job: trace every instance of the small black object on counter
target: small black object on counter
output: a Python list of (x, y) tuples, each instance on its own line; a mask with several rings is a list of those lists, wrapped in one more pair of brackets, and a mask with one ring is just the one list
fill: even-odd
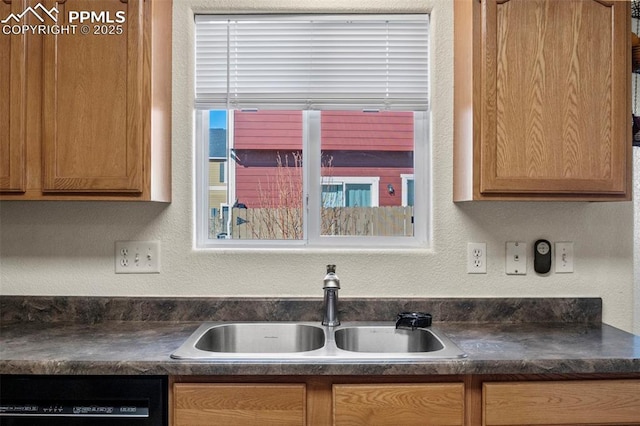
[(402, 312), (397, 315), (396, 322), (396, 329), (401, 328), (411, 328), (412, 331), (417, 328), (421, 328), (430, 327), (432, 323), (432, 317), (429, 313), (415, 312)]

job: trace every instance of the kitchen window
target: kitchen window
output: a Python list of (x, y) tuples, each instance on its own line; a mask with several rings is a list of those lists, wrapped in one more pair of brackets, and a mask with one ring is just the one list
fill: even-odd
[(240, 16), (196, 15), (196, 239), (198, 247), (372, 247), (423, 247), (428, 244), (429, 203), (430, 199), (428, 130), (428, 15), (282, 15)]

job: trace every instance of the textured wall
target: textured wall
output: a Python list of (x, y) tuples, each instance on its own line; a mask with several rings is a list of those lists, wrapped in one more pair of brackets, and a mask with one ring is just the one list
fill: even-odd
[(634, 327), (633, 332), (640, 335), (640, 147), (634, 147), (633, 152), (634, 178), (633, 176), (634, 188), (634, 206), (635, 210), (634, 217), (634, 280), (634, 298), (635, 302), (634, 317)]
[[(633, 330), (633, 203), (493, 202), (457, 204), (452, 203), (453, 71), (453, 2), (449, 0), (429, 0), (418, 3), (432, 12), (432, 187), (432, 249), (408, 251), (298, 250), (258, 250), (244, 251), (193, 249), (193, 11), (316, 12), (338, 11), (403, 12), (419, 11), (414, 0), (260, 0), (174, 0), (173, 133), (173, 203), (169, 205), (92, 202), (5, 202), (0, 205), (0, 293), (5, 294), (55, 295), (300, 296), (321, 297), (325, 263), (336, 263), (342, 283), (341, 296), (501, 297), (552, 296), (598, 296), (603, 298), (603, 318), (607, 322), (627, 330)], [(504, 275), (504, 241), (515, 240), (532, 243), (538, 238), (575, 242), (575, 273), (538, 276), (534, 273), (530, 255), (529, 275), (516, 277)], [(158, 275), (114, 275), (114, 240), (159, 239), (162, 243), (162, 273)], [(488, 274), (466, 275), (466, 242), (486, 240), (488, 249)], [(636, 330), (640, 330), (640, 317), (635, 317)]]
[[(634, 192), (633, 196), (634, 202), (634, 282), (634, 298), (635, 302), (634, 315), (634, 332), (640, 335), (640, 147), (633, 147), (633, 166), (634, 170), (633, 181)], [(640, 74), (632, 74), (632, 108), (634, 115), (640, 116)], [(637, 34), (640, 34), (640, 19), (632, 18), (632, 31)]]

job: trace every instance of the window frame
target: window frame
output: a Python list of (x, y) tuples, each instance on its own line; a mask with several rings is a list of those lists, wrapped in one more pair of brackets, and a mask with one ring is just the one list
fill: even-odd
[[(431, 117), (428, 89), (430, 82), (428, 75), (431, 60), (427, 59), (420, 69), (425, 69), (427, 80), (425, 96), (420, 102), (402, 98), (398, 104), (395, 98), (385, 98), (384, 102), (377, 106), (360, 103), (365, 99), (340, 100), (339, 104), (316, 104), (314, 100), (305, 100), (301, 109), (285, 107), (276, 95), (276, 103), (259, 103), (254, 106), (266, 109), (299, 109), (303, 114), (303, 141), (302, 160), (304, 165), (303, 194), (303, 216), (304, 238), (300, 240), (249, 240), (229, 239), (221, 240), (209, 238), (208, 210), (209, 206), (207, 186), (203, 184), (208, 181), (208, 166), (204, 158), (208, 159), (208, 121), (208, 111), (215, 109), (227, 109), (227, 189), (231, 195), (235, 193), (235, 174), (232, 170), (234, 136), (233, 131), (233, 108), (243, 108), (256, 109), (251, 104), (236, 106), (227, 99), (226, 104), (219, 98), (198, 97), (197, 84), (194, 84), (194, 138), (195, 142), (194, 157), (194, 240), (196, 249), (256, 249), (283, 248), (376, 250), (380, 249), (431, 248), (432, 211), (431, 160), (430, 123)], [(414, 111), (414, 183), (419, 192), (415, 193), (414, 216), (419, 217), (414, 223), (414, 236), (347, 236), (321, 235), (322, 181), (320, 122), (321, 110), (360, 110), (373, 113), (379, 109), (385, 111)], [(397, 15), (373, 14), (377, 20), (387, 15), (389, 20), (405, 17), (411, 19), (412, 15)], [(426, 16), (427, 26), (427, 40), (430, 36), (428, 13), (418, 13), (414, 15)], [(369, 19), (366, 14), (355, 14), (354, 19)], [(261, 15), (269, 19), (278, 19), (277, 15)], [(217, 15), (234, 19), (241, 15)], [(305, 15), (286, 15), (303, 19)], [(340, 19), (350, 15), (335, 14)], [(375, 194), (380, 197), (380, 186)], [(430, 46), (426, 50), (428, 59)], [(421, 55), (416, 52), (416, 59)]]

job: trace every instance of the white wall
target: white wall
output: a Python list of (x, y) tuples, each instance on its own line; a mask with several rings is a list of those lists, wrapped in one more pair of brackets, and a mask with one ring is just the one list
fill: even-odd
[[(633, 203), (530, 203), (498, 202), (454, 204), (452, 200), (453, 72), (453, 2), (449, 0), (322, 0), (174, 0), (173, 151), (173, 203), (169, 205), (138, 203), (82, 202), (5, 202), (0, 204), (0, 294), (61, 295), (294, 296), (321, 297), (325, 263), (336, 263), (342, 283), (341, 296), (481, 297), (598, 296), (604, 299), (604, 321), (625, 329), (633, 330)], [(359, 252), (332, 250), (317, 251), (293, 250), (269, 251), (197, 251), (193, 246), (193, 10), (228, 12), (320, 12), (339, 11), (401, 12), (432, 11), (433, 199), (433, 248), (429, 250), (396, 252), (390, 251)], [(504, 243), (510, 239), (533, 243), (538, 238), (575, 242), (575, 273), (536, 276), (530, 263), (529, 275), (513, 277), (504, 275)], [(162, 273), (158, 275), (114, 275), (114, 240), (159, 239), (162, 243)], [(467, 241), (487, 241), (488, 251), (488, 274), (466, 275), (465, 261)], [(640, 332), (640, 318), (635, 318), (635, 329)]]
[[(635, 302), (634, 315), (634, 327), (633, 332), (640, 335), (640, 147), (633, 147), (633, 160), (634, 174), (633, 178), (634, 188), (634, 242), (635, 240), (634, 249), (634, 298)], [(636, 115), (640, 109), (634, 109)]]
[[(633, 165), (634, 173), (633, 178), (634, 220), (634, 282), (634, 298), (635, 302), (634, 313), (634, 332), (640, 335), (640, 147), (633, 147)], [(633, 73), (632, 76), (632, 110), (634, 115), (640, 115), (640, 74)], [(631, 26), (633, 32), (640, 35), (640, 20), (633, 17)]]

